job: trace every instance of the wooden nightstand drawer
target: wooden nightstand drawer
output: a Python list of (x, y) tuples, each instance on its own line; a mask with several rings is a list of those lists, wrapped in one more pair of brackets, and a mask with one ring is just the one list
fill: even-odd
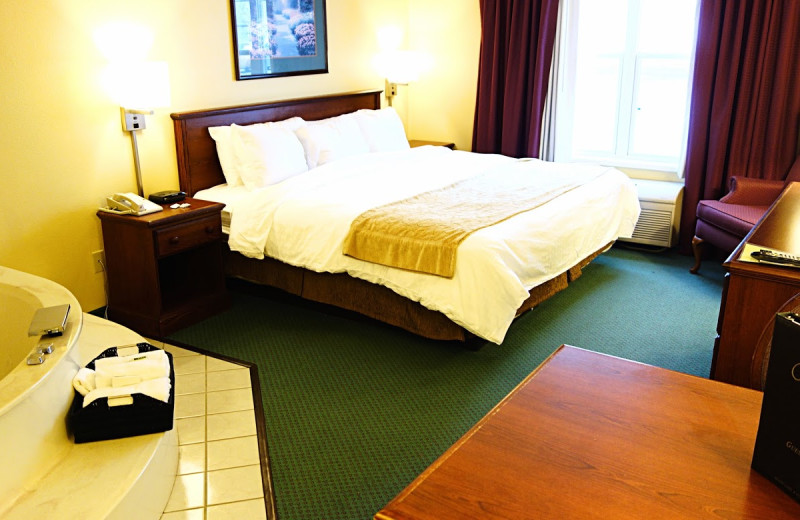
[(219, 239), (222, 235), (221, 222), (219, 214), (196, 220), (185, 224), (172, 226), (168, 228), (155, 231), (157, 248), (156, 253), (158, 257), (162, 257), (193, 248), (199, 245)]

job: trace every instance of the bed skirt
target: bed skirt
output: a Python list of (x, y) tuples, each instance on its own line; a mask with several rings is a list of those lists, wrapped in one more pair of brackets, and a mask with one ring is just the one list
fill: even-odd
[[(257, 260), (226, 250), (225, 267), (226, 276), (261, 285), (273, 287), (308, 300), (333, 306), (355, 312), (430, 339), (472, 342), (480, 339), (441, 313), (425, 308), (420, 304), (397, 294), (388, 288), (355, 278), (343, 273), (320, 273), (289, 265), (271, 258)], [(611, 247), (613, 241), (560, 275), (532, 289), (528, 297), (517, 311), (517, 316), (533, 308), (565, 288), (580, 276), (583, 268), (598, 256)]]

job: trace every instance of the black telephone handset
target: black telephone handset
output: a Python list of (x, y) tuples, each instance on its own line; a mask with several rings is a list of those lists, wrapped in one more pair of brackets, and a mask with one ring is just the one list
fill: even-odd
[(765, 249), (761, 249), (751, 253), (751, 256), (761, 262), (779, 265), (791, 266), (800, 268), (800, 257)]

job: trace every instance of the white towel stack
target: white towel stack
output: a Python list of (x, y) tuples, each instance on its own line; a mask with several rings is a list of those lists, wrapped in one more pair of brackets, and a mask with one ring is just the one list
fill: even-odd
[(156, 350), (148, 352), (125, 356), (103, 358), (95, 360), (95, 369), (81, 368), (73, 379), (73, 387), (84, 397), (83, 406), (85, 407), (96, 399), (106, 397), (111, 398), (130, 395), (134, 393), (140, 393), (165, 402), (169, 400), (171, 385), (169, 377), (170, 369), (169, 358), (163, 350)]

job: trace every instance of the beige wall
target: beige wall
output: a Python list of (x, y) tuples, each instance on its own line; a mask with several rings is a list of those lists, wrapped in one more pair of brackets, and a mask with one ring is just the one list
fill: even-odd
[(413, 138), (455, 142), (458, 149), (470, 150), (476, 97), (479, 49), (480, 45), (480, 15), (478, 0), (410, 0), (409, 30), (410, 46), (416, 50), (429, 52), (433, 60), (432, 68), (420, 76), (419, 80), (408, 87), (410, 100), (407, 125)]
[(110, 192), (136, 190), (130, 136), (121, 130), (119, 108), (101, 88), (100, 75), (107, 62), (91, 39), (95, 29), (113, 22), (129, 22), (149, 27), (155, 38), (147, 59), (169, 62), (172, 105), (147, 118), (147, 129), (140, 134), (139, 147), (146, 193), (178, 187), (170, 112), (301, 96), (384, 87), (371, 62), (378, 49), (377, 30), (386, 24), (404, 29), (407, 46), (432, 53), (434, 67), (416, 83), (402, 89), (395, 105), (406, 122), (409, 138), (454, 140), (460, 149), (470, 148), (480, 27), (477, 0), (327, 0), (328, 18), (329, 74), (237, 82), (234, 78), (228, 0), (39, 0), (4, 0), (0, 9), (0, 101), (0, 190), (2, 194), (0, 264), (54, 280), (72, 291), (86, 311), (105, 305), (104, 276), (94, 273), (90, 252), (103, 248), (96, 209)]

